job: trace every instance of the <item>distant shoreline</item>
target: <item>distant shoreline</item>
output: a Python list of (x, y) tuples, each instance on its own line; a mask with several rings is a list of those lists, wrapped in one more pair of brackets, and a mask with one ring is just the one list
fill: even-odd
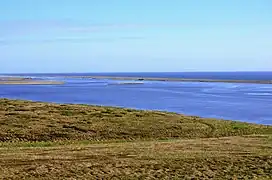
[(163, 81), (182, 82), (212, 82), (232, 83), (246, 83), (251, 84), (249, 83), (256, 84), (272, 84), (272, 80), (236, 80), (210, 79), (196, 79), (178, 78), (165, 78), (147, 77), (133, 77), (109, 76), (67, 76), (65, 77), (74, 78), (81, 78), (98, 79), (102, 79), (121, 80), (126, 80), (145, 81)]
[[(216, 79), (186, 78), (182, 78), (162, 77), (152, 77), (132, 76), (79, 76), (73, 75), (75, 76), (62, 76), (60, 77), (71, 78), (75, 78), (96, 79), (101, 79), (122, 80), (128, 80), (140, 82), (147, 81), (158, 81), (179, 82), (202, 82), (221, 83), (236, 83), (257, 84), (272, 84), (272, 80), (253, 80), (223, 79)], [(0, 84), (64, 84), (64, 82), (58, 81), (51, 81), (35, 80), (31, 78), (21, 77), (1, 77), (0, 75)]]
[(48, 81), (38, 80), (34, 80), (31, 78), (12, 77), (0, 77), (0, 85), (57, 85), (64, 84), (64, 82), (58, 81)]
[(64, 84), (64, 82), (52, 81), (0, 81), (0, 85), (59, 85)]

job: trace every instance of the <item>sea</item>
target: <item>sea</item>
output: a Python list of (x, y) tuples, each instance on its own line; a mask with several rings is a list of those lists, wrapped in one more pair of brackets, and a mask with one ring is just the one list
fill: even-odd
[(0, 98), (18, 99), (69, 104), (85, 104), (122, 107), (145, 110), (155, 110), (180, 113), (183, 114), (203, 117), (208, 118), (215, 118), (229, 120), (234, 120), (253, 123), (272, 125), (272, 84), (227, 83), (209, 82), (182, 82), (160, 81), (141, 81), (141, 83), (134, 83), (134, 81), (113, 80), (109, 79), (74, 78), (74, 76), (105, 76), (128, 77), (137, 77), (176, 78), (201, 79), (241, 80), (272, 80), (272, 72), (158, 72), (142, 73), (137, 73), (44, 73), (4, 74), (0, 76), (11, 76), (30, 77), (39, 80), (48, 80), (65, 81), (64, 85), (0, 85)]

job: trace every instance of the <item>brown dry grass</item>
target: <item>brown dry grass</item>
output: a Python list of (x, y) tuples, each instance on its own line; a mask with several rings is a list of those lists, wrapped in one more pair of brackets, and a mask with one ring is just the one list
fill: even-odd
[(17, 147), (13, 147), (5, 146), (0, 149), (0, 172), (2, 178), (19, 179), (108, 179), (114, 178), (119, 179), (189, 179), (193, 178), (200, 179), (252, 179), (257, 178), (268, 179), (272, 178), (272, 148), (271, 137), (265, 136), (260, 137), (236, 137), (184, 140), (160, 141), (132, 142), (128, 142), (93, 144), (86, 142), (76, 142), (64, 145), (52, 144), (48, 147), (24, 147), (28, 144), (21, 144)]
[(272, 127), (238, 122), (184, 116), (172, 113), (143, 111), (117, 108), (80, 105), (63, 105), (23, 101), (14, 101), (0, 98), (0, 179), (137, 179), (255, 179), (272, 179)]

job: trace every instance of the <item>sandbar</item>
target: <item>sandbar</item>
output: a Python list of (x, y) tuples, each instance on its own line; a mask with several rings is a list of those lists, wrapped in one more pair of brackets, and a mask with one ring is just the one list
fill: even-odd
[(39, 80), (34, 80), (30, 78), (13, 77), (0, 77), (0, 85), (57, 85), (64, 84), (64, 82), (58, 81)]
[(71, 76), (68, 78), (83, 78), (98, 79), (102, 79), (121, 80), (126, 80), (145, 81), (164, 81), (183, 82), (202, 82), (223, 83), (244, 83), (261, 84), (272, 84), (272, 79), (270, 80), (234, 80), (216, 79), (196, 79), (178, 78), (166, 78), (148, 77), (125, 77), (118, 76), (120, 77), (112, 76)]

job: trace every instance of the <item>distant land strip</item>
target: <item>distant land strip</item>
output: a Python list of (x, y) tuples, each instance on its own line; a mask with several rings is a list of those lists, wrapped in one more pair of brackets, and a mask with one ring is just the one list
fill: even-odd
[(166, 81), (185, 82), (213, 82), (232, 83), (244, 83), (261, 84), (272, 84), (272, 79), (270, 80), (231, 80), (213, 79), (196, 79), (178, 78), (165, 78), (147, 77), (124, 77), (106, 76), (69, 76), (69, 78), (83, 78), (98, 79), (102, 79), (121, 80), (127, 80), (146, 81)]
[(0, 81), (21, 81), (30, 80), (34, 80), (32, 78), (18, 77), (0, 77)]
[(38, 80), (34, 80), (30, 78), (13, 77), (0, 77), (0, 85), (57, 85), (64, 84), (64, 82), (58, 81), (50, 81)]
[(0, 85), (57, 85), (64, 84), (64, 82), (56, 81), (0, 81)]

